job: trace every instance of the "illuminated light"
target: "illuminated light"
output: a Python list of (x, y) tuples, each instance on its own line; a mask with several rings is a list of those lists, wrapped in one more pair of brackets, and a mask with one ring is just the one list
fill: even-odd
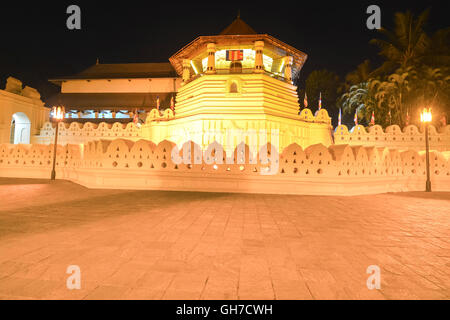
[(191, 59), (191, 63), (190, 61), (192, 68), (193, 66), (193, 69), (196, 75), (197, 73), (198, 75), (198, 72), (192, 60)]
[(432, 121), (432, 117), (431, 108), (428, 108), (428, 111), (425, 107), (422, 112), (420, 114), (420, 121), (423, 122), (430, 122)]
[(280, 74), (282, 72), (285, 62), (283, 58), (282, 63), (279, 70)]
[(213, 165), (213, 169), (216, 170), (218, 169), (218, 166), (217, 165)]
[(267, 71), (271, 71), (273, 62), (273, 58), (270, 57), (264, 54), (263, 55), (263, 61), (264, 69)]
[(53, 119), (56, 120), (60, 121), (60, 120), (64, 119), (64, 108), (60, 107), (53, 107), (51, 112), (52, 116)]
[[(255, 51), (252, 49), (245, 49), (234, 47), (230, 47), (228, 48), (219, 50), (215, 52), (215, 62), (216, 70), (226, 70), (230, 68), (231, 61), (226, 61), (226, 50), (243, 50), (243, 59), (241, 62), (243, 69), (250, 69), (254, 68), (255, 60)], [(263, 63), (265, 71), (271, 71), (273, 62), (273, 58), (263, 54)], [(202, 58), (202, 69), (204, 73), (207, 68), (207, 63), (208, 57)]]

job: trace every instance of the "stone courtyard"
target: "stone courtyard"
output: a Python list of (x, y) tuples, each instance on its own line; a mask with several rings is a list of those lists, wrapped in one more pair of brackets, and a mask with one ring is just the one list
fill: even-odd
[[(65, 181), (0, 178), (0, 299), (450, 299), (450, 193), (432, 193), (418, 192), (344, 197), (332, 196), (299, 196), (112, 190), (93, 190)], [(70, 290), (66, 288), (67, 267), (75, 264), (81, 269), (81, 289)], [(381, 289), (368, 290), (366, 283), (369, 276), (366, 271), (371, 264), (381, 268)]]

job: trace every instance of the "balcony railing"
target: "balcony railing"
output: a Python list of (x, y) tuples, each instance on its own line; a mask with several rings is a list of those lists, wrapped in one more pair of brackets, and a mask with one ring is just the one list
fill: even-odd
[[(233, 72), (228, 68), (219, 68), (215, 69), (216, 73), (214, 74), (250, 74), (255, 73), (254, 70), (256, 69), (252, 68), (242, 68), (241, 72)], [(268, 75), (276, 79), (287, 82), (286, 78), (282, 75), (264, 70), (264, 74)], [(194, 75), (185, 83), (187, 83), (191, 82), (207, 74), (206, 72), (202, 72)]]

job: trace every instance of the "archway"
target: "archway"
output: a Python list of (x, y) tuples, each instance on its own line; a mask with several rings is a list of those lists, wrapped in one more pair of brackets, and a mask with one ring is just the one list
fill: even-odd
[(31, 127), (31, 123), (29, 119), (26, 114), (21, 112), (13, 113), (11, 124), (10, 143), (17, 144), (29, 144), (30, 142)]
[(238, 61), (233, 61), (230, 65), (230, 73), (242, 73), (242, 63)]

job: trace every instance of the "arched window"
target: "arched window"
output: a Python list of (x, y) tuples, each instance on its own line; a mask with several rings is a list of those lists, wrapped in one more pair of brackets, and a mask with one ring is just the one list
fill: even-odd
[(233, 61), (232, 63), (231, 61), (230, 68), (230, 73), (242, 73), (242, 63), (239, 61)]
[(230, 86), (229, 92), (232, 93), (238, 93), (238, 90), (237, 83), (233, 81)]
[(30, 139), (31, 123), (27, 115), (21, 112), (16, 112), (18, 113), (13, 114), (11, 124), (10, 142), (16, 144), (30, 144)]

